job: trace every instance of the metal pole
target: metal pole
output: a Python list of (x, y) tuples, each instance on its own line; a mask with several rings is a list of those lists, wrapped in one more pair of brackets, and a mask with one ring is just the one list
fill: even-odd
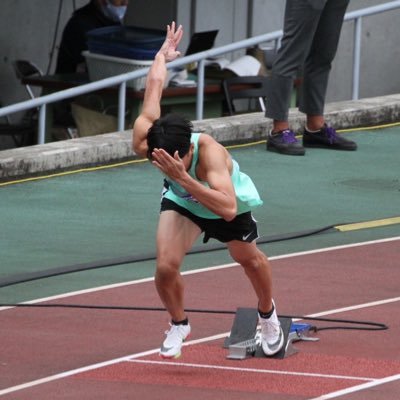
[(198, 63), (197, 72), (198, 77), (197, 84), (197, 90), (196, 111), (196, 119), (199, 120), (203, 119), (204, 103), (204, 92), (205, 70), (205, 59), (201, 59)]
[[(111, 86), (118, 85), (127, 80), (139, 78), (146, 76), (149, 68), (145, 68), (117, 76), (103, 79), (98, 81), (65, 90), (41, 97), (0, 108), (0, 117), (16, 112), (25, 110), (36, 107), (40, 107), (45, 104), (58, 101), (88, 93)], [(204, 87), (204, 58), (217, 56), (237, 50), (250, 47), (260, 43), (272, 41), (274, 40), (278, 42), (278, 48), (282, 35), (282, 31), (281, 30), (261, 35), (192, 55), (171, 62), (171, 67), (178, 67), (189, 64), (194, 62), (198, 62), (198, 82), (196, 111), (198, 119), (202, 119), (203, 115)], [(400, 8), (400, 0), (396, 0), (382, 4), (346, 13), (344, 21), (355, 20), (354, 45), (353, 54), (354, 58), (353, 67), (353, 78), (352, 99), (358, 99), (359, 95), (360, 62), (361, 42), (361, 17), (368, 16), (383, 12)], [(44, 132), (39, 131), (45, 126), (44, 119), (39, 125), (38, 138), (44, 141)], [(123, 103), (122, 98), (125, 94), (120, 93), (120, 98)], [(122, 125), (119, 119), (119, 129)], [(122, 111), (119, 109), (119, 118)], [(46, 114), (44, 108), (42, 113)]]
[(46, 118), (46, 104), (42, 104), (39, 108), (39, 112), (38, 131), (38, 144), (44, 144), (45, 142), (45, 138)]
[(354, 37), (353, 60), (353, 71), (352, 94), (352, 100), (358, 100), (359, 98), (360, 71), (361, 44), (361, 37), (362, 17), (355, 18), (354, 33)]
[(121, 132), (125, 130), (125, 120), (126, 100), (126, 81), (125, 81), (120, 84), (119, 89), (119, 95), (118, 122), (118, 131)]

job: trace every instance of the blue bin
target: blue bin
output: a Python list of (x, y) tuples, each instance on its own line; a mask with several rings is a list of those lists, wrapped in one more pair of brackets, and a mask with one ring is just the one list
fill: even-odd
[(132, 59), (137, 60), (152, 60), (163, 43), (165, 38), (165, 32), (160, 30), (142, 28), (130, 26), (111, 26), (92, 30), (87, 33), (87, 43), (89, 51), (93, 53), (101, 54), (115, 57)]

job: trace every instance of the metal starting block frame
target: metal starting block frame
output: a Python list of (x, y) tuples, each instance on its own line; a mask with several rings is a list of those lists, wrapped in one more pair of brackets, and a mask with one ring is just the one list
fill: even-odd
[[(230, 359), (241, 360), (250, 357), (266, 357), (262, 350), (261, 345), (260, 331), (257, 330), (258, 320), (258, 310), (250, 308), (238, 308), (235, 317), (231, 331), (230, 336), (225, 339), (224, 347), (230, 349), (227, 358)], [(312, 327), (308, 324), (293, 324), (291, 318), (279, 318), (284, 335), (284, 344), (281, 350), (276, 354), (269, 358), (282, 359), (297, 353), (299, 351), (293, 346), (293, 342), (301, 340), (312, 341), (317, 341), (320, 339), (308, 336)]]
[(292, 323), (292, 324), (289, 335), (289, 339), (291, 342), (300, 341), (300, 340), (305, 341), (313, 341), (311, 342), (319, 341), (319, 338), (311, 336), (310, 335), (310, 331), (312, 330), (312, 326), (310, 324), (304, 323)]
[(229, 353), (226, 358), (233, 359), (244, 359), (250, 356), (255, 356), (256, 351), (257, 353), (257, 349), (260, 345), (254, 337), (254, 339), (250, 339), (239, 343), (229, 345)]

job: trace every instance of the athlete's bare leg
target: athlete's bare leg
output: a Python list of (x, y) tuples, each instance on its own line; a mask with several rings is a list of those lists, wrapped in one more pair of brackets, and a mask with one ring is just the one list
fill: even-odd
[(255, 241), (251, 243), (236, 241), (232, 241), (227, 244), (232, 258), (242, 266), (254, 289), (259, 301), (258, 307), (260, 311), (267, 313), (272, 309), (272, 274), (270, 265), (267, 256), (260, 250), (258, 248)]
[(180, 267), (185, 255), (191, 248), (193, 244), (201, 233), (200, 228), (189, 219), (172, 210), (161, 211), (157, 233), (157, 265), (155, 277), (155, 283), (159, 296), (170, 315), (173, 321), (180, 321), (186, 318), (184, 310), (184, 285), (182, 277), (180, 273)]

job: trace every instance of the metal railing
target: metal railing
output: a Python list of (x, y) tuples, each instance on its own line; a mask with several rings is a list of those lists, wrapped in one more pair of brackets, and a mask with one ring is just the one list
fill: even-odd
[[(39, 108), (38, 132), (38, 144), (44, 143), (45, 138), (46, 105), (51, 103), (66, 99), (109, 87), (119, 85), (118, 96), (119, 105), (118, 110), (118, 131), (123, 131), (125, 127), (126, 87), (126, 83), (128, 80), (140, 78), (147, 75), (149, 68), (145, 68), (135, 71), (104, 79), (54, 93), (26, 101), (0, 108), (0, 117), (17, 112), (27, 110), (33, 108)], [(255, 46), (261, 43), (279, 41), (283, 33), (281, 29), (273, 32), (257, 36), (230, 44), (181, 58), (169, 63), (166, 68), (170, 69), (179, 67), (198, 62), (197, 71), (196, 118), (200, 121), (203, 117), (203, 108), (205, 77), (205, 59), (220, 56), (224, 54)], [(352, 99), (356, 101), (359, 97), (360, 64), (361, 48), (361, 36), (362, 18), (395, 9), (400, 8), (400, 0), (396, 0), (379, 5), (366, 8), (346, 13), (345, 17), (345, 21), (355, 20), (354, 29), (354, 38), (352, 80)]]

